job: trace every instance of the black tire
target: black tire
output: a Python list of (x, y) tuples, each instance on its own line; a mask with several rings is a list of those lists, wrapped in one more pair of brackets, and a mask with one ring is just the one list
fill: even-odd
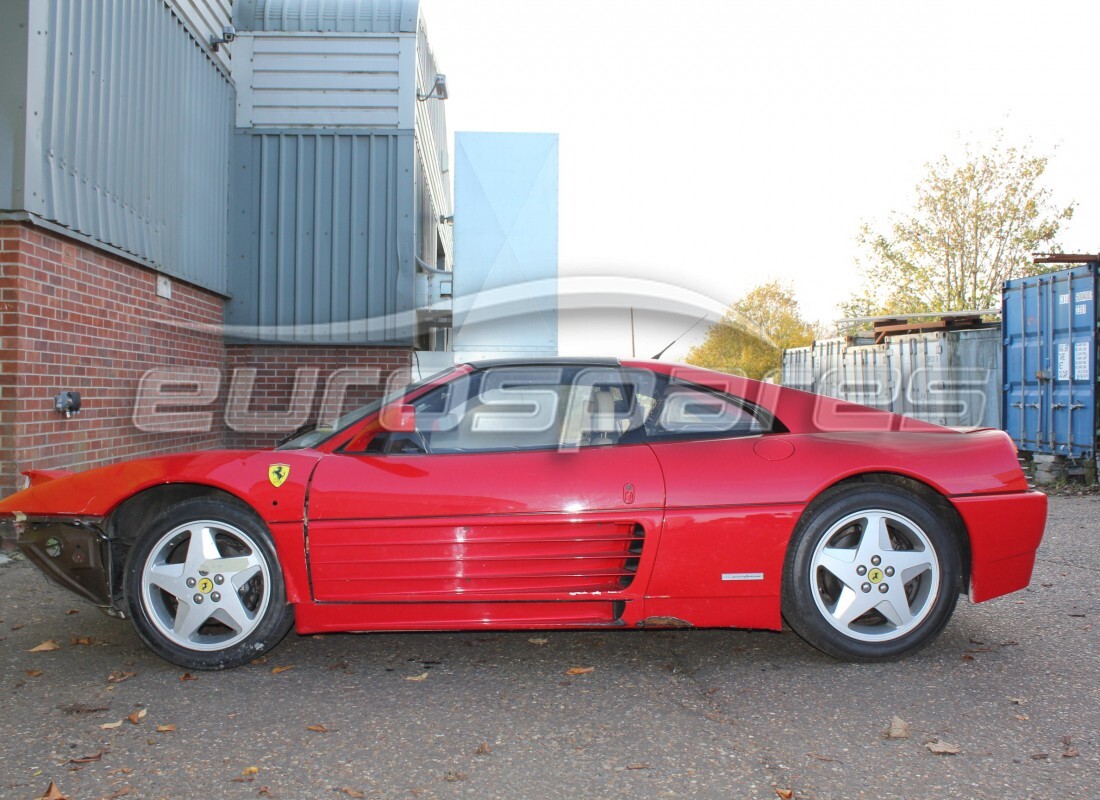
[(195, 498), (175, 504), (150, 523), (129, 553), (123, 579), (127, 606), (137, 634), (158, 656), (181, 667), (198, 670), (217, 670), (245, 664), (270, 650), (283, 639), (293, 624), (293, 609), (286, 601), (285, 584), (270, 534), (264, 524), (245, 506), (214, 498)]
[(951, 526), (932, 504), (901, 487), (879, 484), (853, 484), (833, 489), (811, 504), (799, 522), (790, 541), (783, 574), (782, 609), (789, 626), (811, 645), (836, 658), (862, 662), (885, 661), (908, 656), (926, 645), (942, 631), (953, 613), (961, 587), (961, 561), (958, 543)]

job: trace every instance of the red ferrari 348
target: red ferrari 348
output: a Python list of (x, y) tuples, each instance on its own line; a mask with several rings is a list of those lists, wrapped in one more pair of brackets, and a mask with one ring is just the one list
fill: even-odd
[(28, 488), (0, 502), (0, 517), (27, 557), (58, 583), (132, 623), (139, 637), (160, 656), (187, 669), (218, 669), (245, 663), (276, 645), (293, 625), (299, 633), (334, 631), (716, 627), (780, 629), (783, 619), (810, 644), (838, 658), (867, 661), (897, 658), (925, 645), (945, 627), (962, 591), (977, 603), (1027, 586), (1045, 523), (1047, 498), (1029, 487), (1011, 440), (1000, 430), (955, 430), (799, 391), (686, 366), (640, 361), (556, 359), (532, 363), (501, 361), (460, 365), (266, 451), (201, 451), (133, 461), (77, 473), (31, 471)]

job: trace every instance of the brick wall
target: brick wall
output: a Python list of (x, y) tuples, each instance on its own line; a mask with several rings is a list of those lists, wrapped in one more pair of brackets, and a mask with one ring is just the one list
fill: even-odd
[[(224, 433), (218, 423), (203, 430), (182, 432), (144, 431), (133, 425), (134, 402), (142, 375), (149, 369), (184, 371), (224, 369), (225, 350), (220, 330), (224, 303), (219, 296), (173, 279), (171, 300), (156, 296), (156, 273), (27, 223), (0, 223), (0, 495), (8, 494), (18, 486), (20, 471), (30, 468), (83, 468), (139, 456), (222, 445)], [(53, 411), (53, 395), (64, 389), (82, 393), (83, 412), (67, 419)]]
[(313, 346), (237, 345), (226, 346), (226, 445), (232, 447), (269, 447), (300, 425), (330, 419), (379, 397), (386, 391), (387, 381), (410, 366), (411, 351), (407, 349), (352, 346)]
[[(225, 345), (222, 333), (224, 298), (173, 279), (171, 300), (156, 296), (157, 273), (28, 223), (0, 223), (0, 497), (21, 486), (23, 469), (81, 469), (142, 456), (215, 447), (269, 447), (302, 423), (336, 416), (382, 395), (393, 372), (409, 367), (412, 351), (400, 348), (313, 346)], [(165, 405), (163, 393), (153, 413), (134, 413), (138, 397), (157, 399), (149, 381), (157, 374), (167, 392), (198, 390), (200, 378), (207, 381), (200, 397), (179, 395), (179, 405)], [(67, 419), (53, 411), (53, 395), (66, 390), (79, 391), (84, 405), (80, 414)], [(166, 380), (182, 382), (174, 388)]]

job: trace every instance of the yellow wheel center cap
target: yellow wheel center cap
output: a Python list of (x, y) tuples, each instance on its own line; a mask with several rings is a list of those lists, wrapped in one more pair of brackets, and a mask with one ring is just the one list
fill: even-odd
[(204, 594), (210, 593), (213, 589), (214, 585), (212, 580), (208, 578), (201, 578), (197, 585), (199, 591)]
[(880, 583), (884, 577), (883, 571), (878, 568), (872, 568), (867, 574), (868, 579), (871, 583), (876, 584)]

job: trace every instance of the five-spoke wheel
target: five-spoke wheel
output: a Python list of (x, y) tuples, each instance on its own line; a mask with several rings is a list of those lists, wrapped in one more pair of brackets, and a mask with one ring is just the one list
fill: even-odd
[(944, 627), (954, 608), (960, 588), (960, 561), (957, 544), (941, 513), (922, 498), (895, 486), (855, 484), (834, 490), (810, 507), (792, 538), (784, 578), (783, 609), (790, 625), (813, 645), (837, 657), (863, 660), (894, 659), (922, 647)]
[(266, 528), (246, 509), (230, 503), (202, 498), (183, 502), (169, 509), (149, 527), (130, 554), (127, 570), (127, 599), (138, 634), (162, 657), (187, 668), (212, 669), (246, 663), (274, 645), (286, 634), (292, 620), (280, 571)]

